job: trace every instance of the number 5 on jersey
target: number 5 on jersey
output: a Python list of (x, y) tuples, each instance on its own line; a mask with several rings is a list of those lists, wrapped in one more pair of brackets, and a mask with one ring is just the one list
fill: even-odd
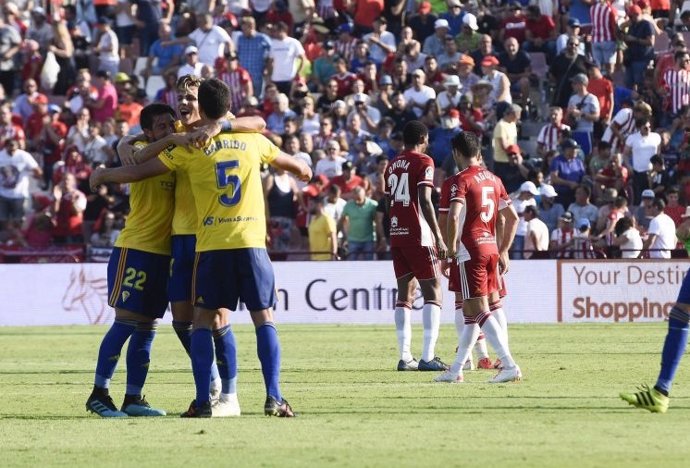
[(482, 209), (480, 217), (483, 222), (488, 223), (493, 217), (495, 209), (495, 202), (493, 198), (494, 191), (494, 187), (481, 186), (482, 191), (481, 198)]
[(404, 172), (400, 176), (399, 178), (397, 174), (390, 174), (387, 180), (387, 184), (389, 188), (388, 192), (391, 197), (391, 204), (398, 202), (402, 202), (403, 206), (409, 206), (410, 200), (409, 180), (408, 173)]
[(230, 207), (236, 205), (241, 200), (241, 181), (238, 175), (234, 174), (228, 174), (227, 171), (239, 167), (239, 161), (235, 160), (228, 161), (223, 161), (216, 163), (216, 167), (217, 185), (219, 189), (231, 188), (227, 192), (219, 196), (219, 201), (222, 205)]

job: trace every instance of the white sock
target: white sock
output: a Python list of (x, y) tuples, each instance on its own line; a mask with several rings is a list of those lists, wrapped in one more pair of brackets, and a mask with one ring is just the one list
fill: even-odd
[(484, 335), (480, 333), (479, 337), (478, 337), (474, 348), (476, 351), (479, 357), (479, 359), (488, 358), (489, 356), (485, 337)]
[(395, 309), (395, 321), (399, 352), (401, 360), (408, 362), (413, 359), (411, 352), (411, 341), (412, 333), (410, 316), (411, 312), (410, 308), (397, 306)]
[(458, 339), (458, 344), (464, 327), (464, 320), (463, 309), (461, 308), (456, 308), (455, 310), (455, 314), (454, 319), (456, 331)]
[(498, 322), (501, 327), (504, 331), (504, 335), (505, 343), (507, 344), (509, 343), (508, 336), (508, 328), (506, 315), (502, 307), (499, 307), (491, 312), (492, 314)]
[(237, 400), (237, 394), (235, 393), (221, 393), (219, 397), (219, 401), (224, 402), (230, 401), (232, 399)]
[(508, 345), (504, 339), (504, 332), (497, 320), (489, 313), (482, 313), (477, 316), (477, 320), (481, 325), (481, 329), (485, 334), (486, 338), (494, 349), (505, 368), (512, 368), (516, 365), (510, 353)]
[(425, 303), (423, 307), (423, 324), (424, 328), (423, 343), (422, 360), (427, 361), (431, 361), (435, 356), (435, 347), (439, 334), (441, 309), (439, 305), (432, 303)]
[(473, 346), (480, 332), (480, 328), (477, 323), (471, 322), (473, 323), (465, 323), (460, 336), (458, 348), (455, 360), (451, 366), (450, 371), (455, 374), (462, 374), (462, 367), (469, 357)]

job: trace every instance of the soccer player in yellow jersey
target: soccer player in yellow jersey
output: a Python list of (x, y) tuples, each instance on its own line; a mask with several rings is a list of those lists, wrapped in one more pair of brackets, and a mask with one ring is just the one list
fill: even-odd
[[(197, 219), (194, 201), (188, 175), (183, 172), (176, 172), (175, 197), (175, 210), (172, 223), (170, 278), (168, 284), (168, 297), (170, 301), (173, 320), (172, 324), (177, 336), (188, 354), (190, 354), (193, 313), (192, 290), (192, 275), (194, 266)], [(215, 362), (211, 366), (211, 386), (210, 390), (214, 417), (239, 416), (241, 412), (236, 389), (237, 371), (236, 348), (234, 335), (228, 323), (219, 323), (213, 333), (215, 346), (222, 358), (218, 360), (220, 371)], [(200, 78), (192, 75), (183, 75), (177, 82), (179, 120), (175, 122), (175, 132), (193, 131), (188, 140), (206, 139), (216, 135), (222, 130), (222, 125), (215, 121), (202, 124), (198, 103), (198, 89), (201, 82)], [(141, 163), (155, 157), (173, 142), (177, 135), (171, 135), (141, 148), (135, 149), (126, 138), (118, 147), (118, 153), (125, 163)], [(230, 120), (233, 131), (257, 132), (265, 129), (265, 121), (259, 117), (248, 117)]]
[[(142, 395), (142, 388), (147, 377), (151, 348), (156, 328), (156, 320), (164, 315), (167, 305), (166, 291), (170, 251), (171, 224), (174, 202), (174, 174), (166, 173), (131, 185), (130, 203), (131, 209), (124, 228), (117, 239), (108, 266), (108, 283), (109, 305), (115, 308), (116, 317), (113, 324), (104, 337), (100, 347), (95, 376), (95, 385), (86, 405), (87, 410), (104, 417), (149, 416), (161, 416), (167, 414), (162, 410), (151, 408)], [(147, 138), (152, 142), (173, 132), (174, 110), (165, 104), (151, 104), (143, 109), (140, 116), (141, 126)], [(127, 357), (127, 387), (124, 402), (120, 411), (115, 406), (108, 389), (123, 346), (129, 338)]]
[[(191, 350), (197, 397), (183, 417), (208, 417), (212, 415), (208, 392), (210, 369), (213, 358), (212, 330), (225, 321), (229, 310), (235, 310), (239, 299), (247, 305), (256, 329), (258, 354), (266, 386), (265, 414), (283, 417), (295, 416), (292, 409), (282, 396), (279, 385), (280, 361), (280, 346), (273, 320), (272, 309), (276, 301), (273, 271), (266, 249), (266, 219), (260, 172), (261, 163), (266, 163), (290, 171), (304, 181), (311, 180), (311, 169), (304, 163), (282, 152), (263, 136), (256, 134), (220, 134), (202, 149), (191, 152), (179, 147), (170, 148), (157, 158), (140, 165), (109, 169), (97, 169), (91, 176), (91, 186), (109, 182), (130, 182), (160, 175), (174, 169), (189, 175), (197, 213), (197, 251), (194, 274), (194, 319)], [(203, 122), (220, 118), (228, 111), (230, 91), (224, 83), (216, 79), (210, 79), (200, 84), (198, 96)]]

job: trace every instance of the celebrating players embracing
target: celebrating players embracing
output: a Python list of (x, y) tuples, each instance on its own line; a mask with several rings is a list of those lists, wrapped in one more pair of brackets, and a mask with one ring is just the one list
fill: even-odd
[[(391, 250), (398, 289), (395, 313), (395, 320), (400, 356), (397, 371), (419, 370), (424, 371), (440, 371), (448, 368), (435, 354), (435, 346), (439, 334), (442, 294), (439, 280), (440, 272), (439, 260), (445, 257), (446, 249), (435, 214), (431, 199), (433, 189), (434, 161), (424, 153), (428, 145), (428, 128), (420, 121), (410, 121), (403, 128), (404, 151), (391, 161), (385, 172), (386, 192), (389, 202)], [(423, 315), (424, 336), (422, 356), (418, 363), (410, 352), (412, 334), (410, 315), (418, 281), (424, 298)]]

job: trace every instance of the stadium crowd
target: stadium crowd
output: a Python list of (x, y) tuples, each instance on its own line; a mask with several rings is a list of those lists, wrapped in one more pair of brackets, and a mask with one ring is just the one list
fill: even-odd
[(473, 132), (482, 138), (484, 163), (501, 177), (521, 218), (512, 251), (513, 258), (669, 257), (677, 245), (690, 249), (690, 102), (690, 61), (685, 38), (690, 39), (690, 2), (655, 0), (418, 1), (414, 0), (71, 0), (17, 0), (0, 2), (0, 246), (7, 262), (17, 250), (27, 262), (29, 252), (59, 252), (74, 246), (94, 261), (106, 260), (128, 213), (128, 186), (110, 184), (91, 194), (87, 179), (96, 165), (118, 166), (117, 144), (125, 135), (139, 133), (139, 114), (146, 103), (163, 102), (177, 109), (176, 79), (188, 74), (222, 79), (232, 89), (232, 112), (238, 116), (260, 115), (266, 119), (266, 135), (286, 152), (314, 168), (314, 179), (306, 184), (279, 170), (265, 170), (264, 187), (269, 219), (269, 245), (274, 259), (310, 257), (315, 260), (388, 258), (390, 223), (384, 201), (386, 165), (402, 148), (402, 127), (411, 120), (420, 120), (431, 130), (427, 153), (435, 160), (436, 199), (444, 178), (457, 172), (449, 141), (460, 131)]

